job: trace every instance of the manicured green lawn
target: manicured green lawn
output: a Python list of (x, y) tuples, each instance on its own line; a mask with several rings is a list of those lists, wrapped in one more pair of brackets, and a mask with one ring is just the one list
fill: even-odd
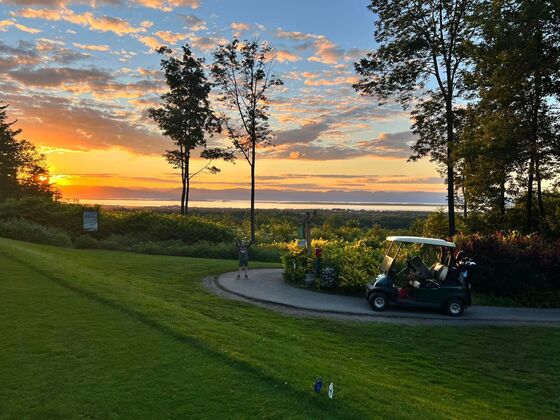
[[(450, 418), (558, 418), (560, 414), (560, 328), (427, 327), (293, 318), (234, 301), (223, 300), (206, 292), (200, 281), (203, 276), (235, 269), (235, 262), (57, 248), (0, 239), (0, 418), (193, 418), (243, 418), (258, 417), (281, 418)], [(316, 376), (335, 380), (335, 400), (311, 391)]]

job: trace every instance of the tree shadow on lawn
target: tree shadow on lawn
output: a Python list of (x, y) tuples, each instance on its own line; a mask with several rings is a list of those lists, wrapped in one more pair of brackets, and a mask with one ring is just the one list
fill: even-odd
[(346, 418), (362, 418), (366, 414), (356, 411), (341, 401), (334, 399), (327, 406), (320, 400), (312, 397), (311, 382), (309, 394), (298, 390), (276, 377), (266, 374), (262, 370), (243, 361), (228, 356), (211, 348), (203, 342), (191, 336), (185, 335), (147, 316), (143, 313), (128, 307), (115, 300), (109, 299), (94, 292), (77, 286), (42, 269), (31, 266), (21, 259), (11, 255), (5, 255), (0, 250), (0, 254), (4, 255), (19, 264), (40, 275), (44, 278), (87, 299), (106, 306), (123, 314), (164, 335), (204, 353), (214, 358), (218, 361), (242, 373), (256, 377), (274, 387), (274, 393), (284, 392), (287, 405), (289, 400), (304, 401), (312, 406), (323, 417)]

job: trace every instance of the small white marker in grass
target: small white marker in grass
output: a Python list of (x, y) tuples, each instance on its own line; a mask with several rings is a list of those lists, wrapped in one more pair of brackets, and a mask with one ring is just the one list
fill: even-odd
[(334, 394), (334, 384), (335, 383), (331, 382), (328, 388), (328, 396), (331, 400), (333, 398)]

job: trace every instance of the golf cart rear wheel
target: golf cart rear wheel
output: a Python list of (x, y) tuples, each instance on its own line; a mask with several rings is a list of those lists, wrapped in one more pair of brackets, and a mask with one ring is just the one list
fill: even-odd
[(451, 299), (446, 302), (445, 307), (446, 313), (450, 316), (454, 317), (458, 317), (462, 315), (464, 311), (464, 303), (459, 299)]
[(374, 293), (370, 296), (369, 301), (370, 306), (373, 310), (378, 311), (384, 311), (387, 305), (387, 297), (385, 293), (384, 293), (378, 292), (380, 293)]

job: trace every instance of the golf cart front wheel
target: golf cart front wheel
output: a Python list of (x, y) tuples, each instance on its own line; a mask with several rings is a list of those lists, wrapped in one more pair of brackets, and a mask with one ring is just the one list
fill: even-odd
[(370, 296), (369, 301), (370, 306), (373, 310), (378, 311), (384, 311), (387, 305), (387, 298), (386, 294), (382, 293), (375, 293)]
[(459, 299), (450, 299), (450, 300), (446, 302), (445, 308), (446, 312), (449, 316), (456, 317), (458, 317), (462, 315), (464, 311), (464, 303)]

